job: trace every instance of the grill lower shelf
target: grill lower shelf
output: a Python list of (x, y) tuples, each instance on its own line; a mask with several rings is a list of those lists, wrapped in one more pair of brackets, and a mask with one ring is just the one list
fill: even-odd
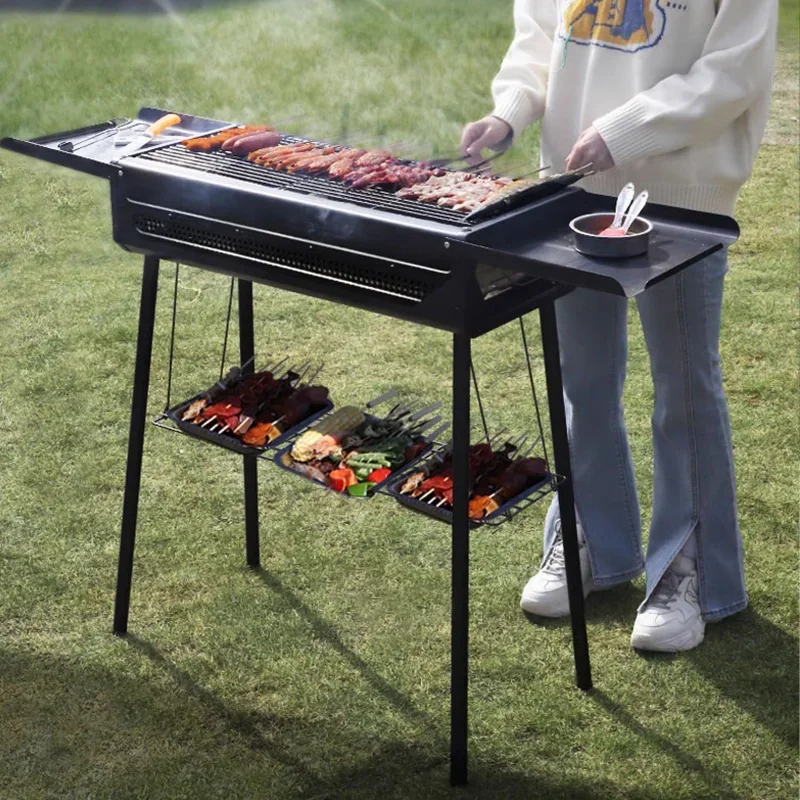
[[(535, 484), (513, 498), (507, 501), (491, 514), (481, 519), (470, 519), (470, 526), (477, 527), (484, 525), (496, 526), (510, 520), (527, 508), (542, 499), (554, 490), (554, 476), (548, 473), (539, 483)], [(448, 508), (438, 506), (401, 493), (400, 488), (414, 469), (404, 469), (403, 474), (398, 478), (391, 478), (385, 491), (406, 508), (446, 523), (450, 525), (453, 519), (452, 511)]]
[(167, 418), (185, 434), (199, 440), (207, 442), (242, 455), (262, 456), (276, 448), (280, 447), (295, 436), (300, 434), (320, 418), (331, 411), (334, 407), (333, 402), (329, 401), (321, 408), (274, 440), (263, 447), (256, 447), (245, 444), (236, 437), (222, 434), (182, 420), (181, 416), (191, 403), (203, 395), (199, 394), (192, 398), (177, 405), (167, 411), (159, 419)]
[[(290, 455), (293, 445), (289, 445), (274, 455), (273, 462), (282, 470), (338, 496), (342, 496), (351, 499), (367, 499), (373, 497), (381, 490), (394, 480), (398, 474), (412, 467), (430, 455), (436, 443), (423, 435), (418, 438), (427, 443), (427, 447), (417, 456), (395, 470), (383, 481), (376, 483), (373, 488), (372, 493), (363, 498), (356, 498), (347, 492), (340, 492), (298, 472), (289, 465)], [(379, 421), (379, 418), (371, 415), (365, 415), (369, 421)]]

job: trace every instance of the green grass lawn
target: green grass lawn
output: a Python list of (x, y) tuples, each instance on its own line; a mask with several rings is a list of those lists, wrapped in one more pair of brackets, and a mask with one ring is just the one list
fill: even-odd
[[(518, 592), (540, 558), (544, 503), (497, 531), (478, 531), (472, 538), (471, 786), (458, 791), (447, 788), (449, 649), (449, 531), (404, 511), (388, 498), (349, 504), (264, 465), (260, 470), (263, 571), (244, 569), (241, 470), (238, 457), (152, 428), (148, 429), (129, 640), (110, 635), (141, 262), (112, 244), (106, 183), (3, 152), (0, 162), (0, 798), (216, 798), (486, 798), (784, 799), (797, 797), (798, 682), (797, 595), (797, 3), (785, 3), (781, 92), (771, 136), (738, 208), (744, 236), (733, 252), (725, 302), (723, 357), (733, 425), (751, 607), (708, 631), (704, 646), (681, 657), (641, 657), (627, 644), (643, 582), (589, 599), (587, 616), (597, 690), (587, 696), (573, 688), (568, 624), (533, 625), (518, 612)], [(251, 122), (305, 115), (296, 125), (311, 133), (405, 144), (420, 153), (453, 151), (462, 123), (488, 111), (488, 85), (511, 33), (511, 2), (396, 0), (225, 2), (180, 16), (0, 13), (0, 135), (36, 135), (133, 113), (144, 104)], [(257, 286), (257, 346), (261, 351), (325, 357), (327, 382), (340, 402), (361, 402), (391, 386), (448, 401), (450, 337), (392, 320)], [(175, 397), (208, 385), (218, 367), (228, 285), (219, 275), (184, 269), (180, 281)], [(475, 355), (493, 424), (518, 429), (532, 425), (517, 329), (510, 325), (475, 342)], [(626, 405), (644, 510), (651, 492), (650, 381), (644, 345), (634, 311)], [(165, 265), (158, 311), (151, 404), (153, 416), (164, 407), (172, 266)], [(508, 160), (533, 156), (537, 132), (531, 130)]]

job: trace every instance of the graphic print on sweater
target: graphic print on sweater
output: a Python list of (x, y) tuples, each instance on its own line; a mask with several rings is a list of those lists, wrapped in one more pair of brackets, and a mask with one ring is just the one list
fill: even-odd
[(666, 22), (666, 13), (662, 5), (662, 0), (573, 0), (567, 4), (559, 36), (564, 40), (585, 46), (596, 46), (628, 52), (634, 52), (656, 46), (662, 38)]

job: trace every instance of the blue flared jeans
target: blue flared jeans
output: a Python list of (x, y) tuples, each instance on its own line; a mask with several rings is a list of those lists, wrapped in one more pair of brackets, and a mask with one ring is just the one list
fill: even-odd
[[(652, 426), (654, 462), (652, 515), (646, 558), (642, 555), (640, 510), (622, 403), (627, 357), (627, 299), (590, 290), (577, 290), (557, 301), (556, 308), (577, 513), (587, 541), (595, 584), (605, 587), (624, 582), (646, 571), (646, 601), (681, 548), (694, 536), (702, 610), (705, 620), (720, 619), (747, 606), (741, 536), (737, 518), (736, 491), (729, 417), (720, 368), (719, 345), (723, 285), (727, 267), (727, 253), (722, 250), (654, 286), (636, 299), (649, 355), (654, 391)], [(545, 526), (545, 554), (552, 548), (559, 511), (556, 497), (551, 506)]]

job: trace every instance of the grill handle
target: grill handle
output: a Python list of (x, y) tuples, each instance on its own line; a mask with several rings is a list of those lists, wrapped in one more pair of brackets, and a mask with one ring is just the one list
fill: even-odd
[(182, 120), (180, 116), (174, 113), (170, 113), (163, 116), (150, 126), (147, 129), (145, 133), (148, 137), (154, 138), (168, 128), (180, 124)]

